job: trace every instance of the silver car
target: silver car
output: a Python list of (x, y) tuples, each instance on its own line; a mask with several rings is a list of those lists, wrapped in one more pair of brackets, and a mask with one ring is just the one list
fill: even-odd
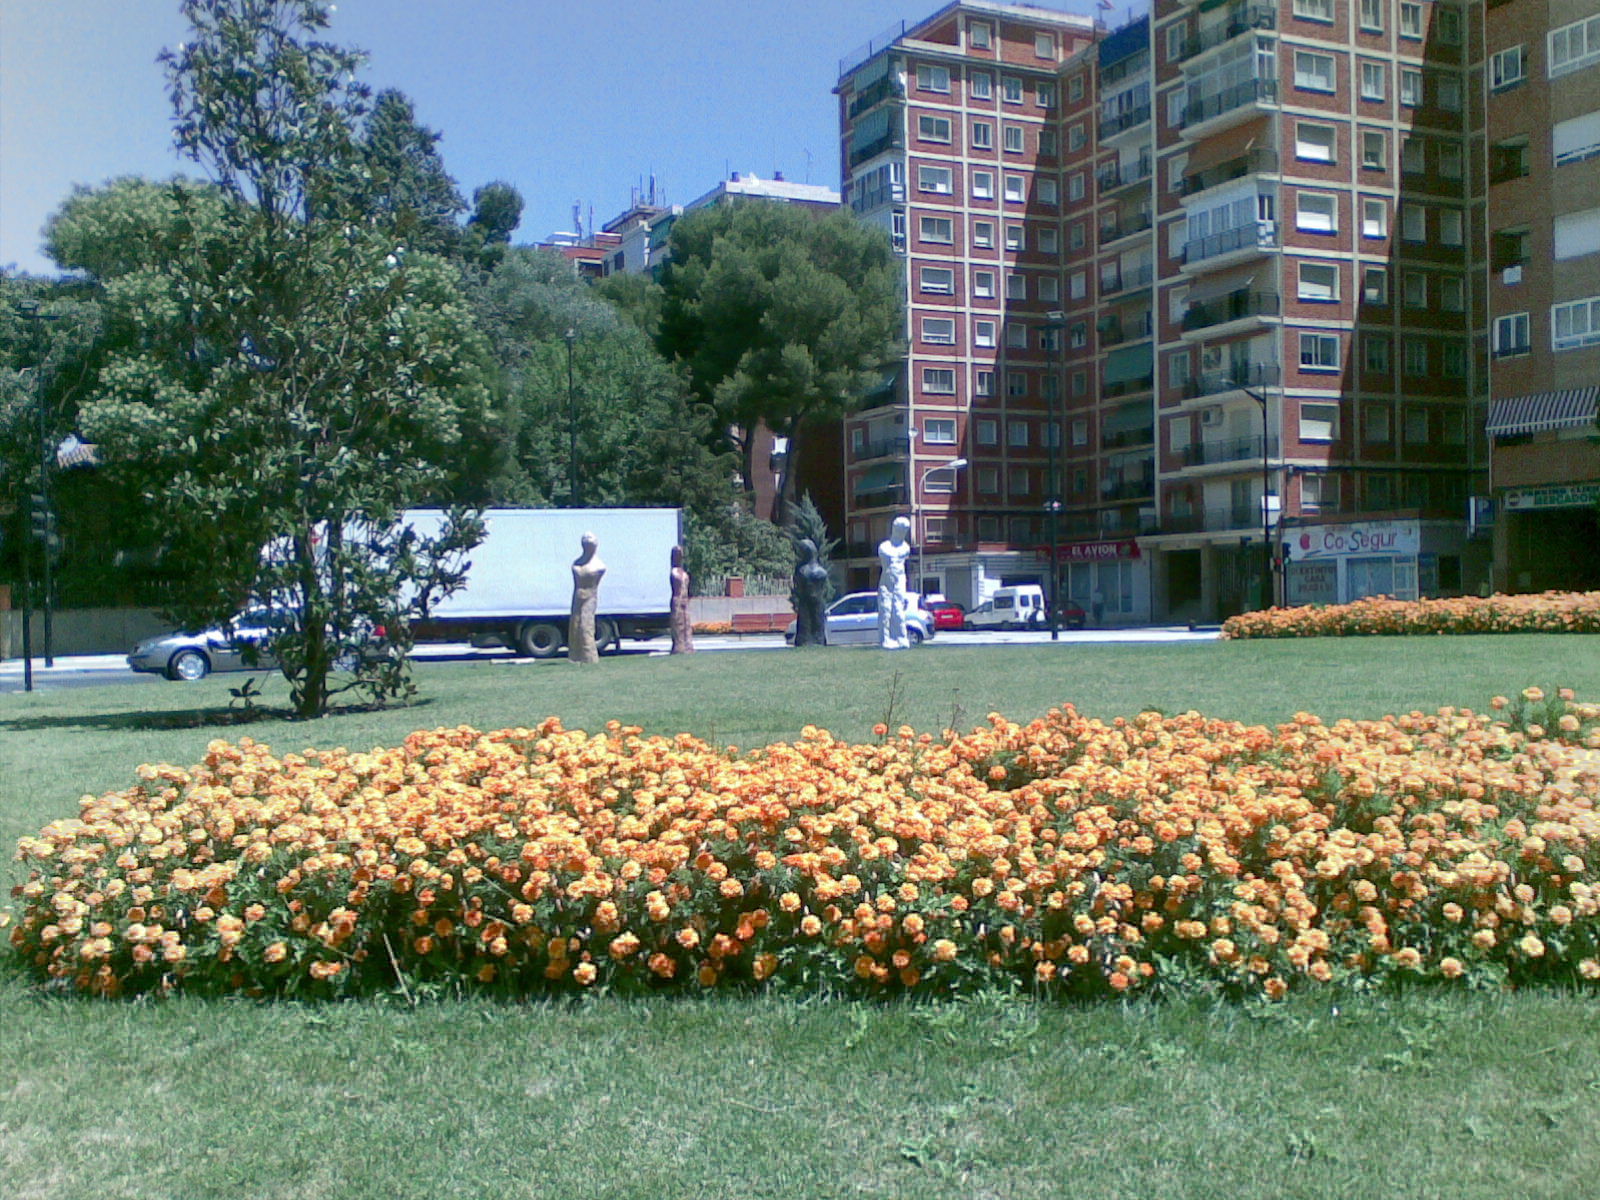
[(289, 610), (260, 607), (247, 610), (231, 621), (231, 632), (218, 628), (193, 633), (175, 632), (143, 640), (137, 644), (126, 660), (133, 671), (161, 674), (172, 680), (190, 681), (199, 680), (214, 671), (237, 671), (275, 668), (276, 662), (263, 648), (270, 637), (293, 620), (294, 614)]
[[(835, 601), (827, 610), (825, 620), (828, 645), (861, 644), (876, 644), (878, 640), (878, 596), (876, 591), (850, 593)], [(934, 636), (933, 618), (920, 606), (920, 597), (914, 597), (905, 617), (907, 638), (912, 645), (917, 645)], [(785, 633), (786, 641), (793, 644), (797, 623), (791, 622)]]

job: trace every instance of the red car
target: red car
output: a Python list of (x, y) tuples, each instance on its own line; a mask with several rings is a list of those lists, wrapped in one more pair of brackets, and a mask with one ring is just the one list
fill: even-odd
[(949, 601), (941, 601), (928, 606), (927, 610), (932, 618), (935, 630), (960, 630), (964, 628), (965, 620), (965, 610), (960, 604)]

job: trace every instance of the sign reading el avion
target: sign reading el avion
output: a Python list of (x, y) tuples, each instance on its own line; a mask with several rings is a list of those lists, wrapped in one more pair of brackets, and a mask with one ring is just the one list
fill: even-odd
[(1288, 557), (1292, 562), (1345, 557), (1376, 556), (1414, 556), (1419, 553), (1421, 540), (1420, 523), (1416, 521), (1374, 521), (1361, 523), (1318, 526), (1289, 532), (1284, 539)]

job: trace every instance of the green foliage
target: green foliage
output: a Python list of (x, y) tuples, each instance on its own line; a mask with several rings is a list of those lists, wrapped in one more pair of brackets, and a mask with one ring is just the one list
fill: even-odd
[(697, 586), (700, 582), (731, 575), (787, 578), (794, 566), (793, 550), (783, 531), (752, 512), (743, 498), (730, 496), (725, 484), (721, 503), (707, 508), (694, 507), (686, 510), (686, 566)]
[[(903, 322), (899, 267), (885, 234), (841, 212), (823, 217), (789, 204), (748, 203), (719, 206), (690, 213), (673, 224), (670, 259), (661, 276), (665, 297), (658, 341), (664, 353), (686, 365), (695, 397), (714, 408), (719, 425), (751, 430), (760, 422), (790, 441), (780, 492), (780, 515), (791, 500), (794, 474), (807, 421), (842, 417), (880, 380), (882, 371), (899, 353)], [(742, 445), (749, 479), (749, 440)]]
[(796, 542), (808, 538), (817, 548), (817, 562), (829, 572), (828, 586), (825, 590), (825, 601), (832, 601), (837, 591), (833, 576), (831, 555), (839, 544), (839, 540), (829, 536), (826, 522), (812, 500), (810, 493), (806, 491), (791, 510), (791, 538)]
[(467, 206), (436, 149), (442, 135), (417, 123), (411, 100), (398, 90), (386, 89), (378, 94), (361, 132), (360, 161), (364, 170), (354, 202), (389, 221), (398, 240), (410, 248), (445, 254), (457, 252), (463, 234), (455, 219)]

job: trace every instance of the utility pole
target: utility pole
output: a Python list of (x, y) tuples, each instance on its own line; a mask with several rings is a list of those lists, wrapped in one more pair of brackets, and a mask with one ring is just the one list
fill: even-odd
[(578, 482), (578, 465), (575, 390), (573, 356), (577, 333), (575, 328), (569, 328), (563, 336), (567, 351), (569, 440), (569, 504), (575, 508), (581, 506), (580, 493)]

